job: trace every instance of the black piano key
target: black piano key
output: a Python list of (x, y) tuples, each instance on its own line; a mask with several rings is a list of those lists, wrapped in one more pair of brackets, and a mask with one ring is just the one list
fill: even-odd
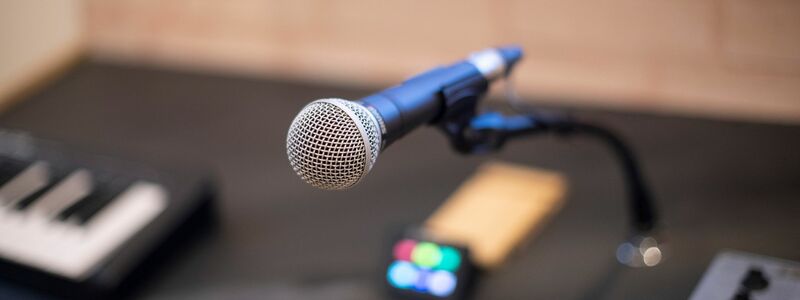
[(96, 181), (93, 192), (84, 198), (60, 213), (57, 218), (61, 220), (75, 221), (79, 224), (85, 224), (95, 215), (111, 202), (133, 183), (133, 180), (127, 178), (117, 177)]
[(5, 184), (12, 179), (32, 163), (8, 157), (4, 157), (0, 159), (0, 186)]

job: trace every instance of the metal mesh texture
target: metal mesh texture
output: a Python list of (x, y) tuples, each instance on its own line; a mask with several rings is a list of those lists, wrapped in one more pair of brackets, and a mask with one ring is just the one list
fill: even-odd
[(381, 134), (375, 119), (364, 106), (341, 99), (321, 99), (313, 102), (304, 107), (291, 124), (287, 137), (287, 155), (292, 168), (304, 181), (318, 188), (332, 190), (349, 188), (359, 182), (371, 169), (380, 151)]

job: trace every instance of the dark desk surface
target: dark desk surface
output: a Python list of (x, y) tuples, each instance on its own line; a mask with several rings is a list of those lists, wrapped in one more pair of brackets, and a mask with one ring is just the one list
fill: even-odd
[(322, 192), (305, 185), (290, 171), (285, 154), (285, 134), (291, 119), (308, 100), (333, 96), (355, 99), (372, 91), (297, 83), (202, 75), (84, 62), (60, 80), (1, 116), (0, 126), (27, 130), (36, 135), (99, 151), (116, 151), (154, 161), (195, 161), (217, 170), (222, 190), (220, 230), (200, 241), (148, 281), (140, 293), (147, 299), (258, 298), (281, 299), (382, 299), (380, 266), (386, 235), (394, 224), (416, 223), (425, 219), (482, 161), (497, 159), (562, 171), (568, 176), (571, 186), (566, 206), (540, 236), (502, 268), (486, 276), (476, 292), (476, 299), (681, 299), (689, 296), (714, 254), (726, 247), (800, 261), (800, 127), (727, 122), (648, 115), (579, 111), (579, 115), (599, 120), (621, 131), (637, 148), (669, 229), (672, 254), (665, 263), (653, 269), (626, 269), (617, 267), (612, 253), (626, 233), (623, 188), (620, 171), (605, 148), (594, 140), (543, 137), (510, 144), (503, 152), (483, 157), (463, 157), (452, 153), (441, 134), (430, 127), (417, 131), (385, 151), (369, 177), (358, 187), (346, 192)]

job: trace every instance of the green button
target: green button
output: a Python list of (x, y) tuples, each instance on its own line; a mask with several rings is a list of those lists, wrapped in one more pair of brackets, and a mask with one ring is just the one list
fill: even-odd
[(442, 258), (442, 254), (438, 245), (432, 243), (425, 242), (417, 244), (412, 253), (412, 261), (416, 264), (423, 267), (432, 268), (440, 264)]

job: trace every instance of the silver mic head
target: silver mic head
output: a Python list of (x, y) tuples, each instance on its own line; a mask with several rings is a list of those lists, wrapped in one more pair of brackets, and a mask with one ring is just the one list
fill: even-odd
[(304, 181), (318, 188), (330, 190), (339, 190), (348, 188), (359, 182), (372, 168), (380, 151), (381, 143), (381, 131), (376, 117), (365, 107), (357, 103), (341, 99), (320, 99), (310, 103), (301, 110), (292, 122), (287, 135), (287, 155), (292, 168)]

